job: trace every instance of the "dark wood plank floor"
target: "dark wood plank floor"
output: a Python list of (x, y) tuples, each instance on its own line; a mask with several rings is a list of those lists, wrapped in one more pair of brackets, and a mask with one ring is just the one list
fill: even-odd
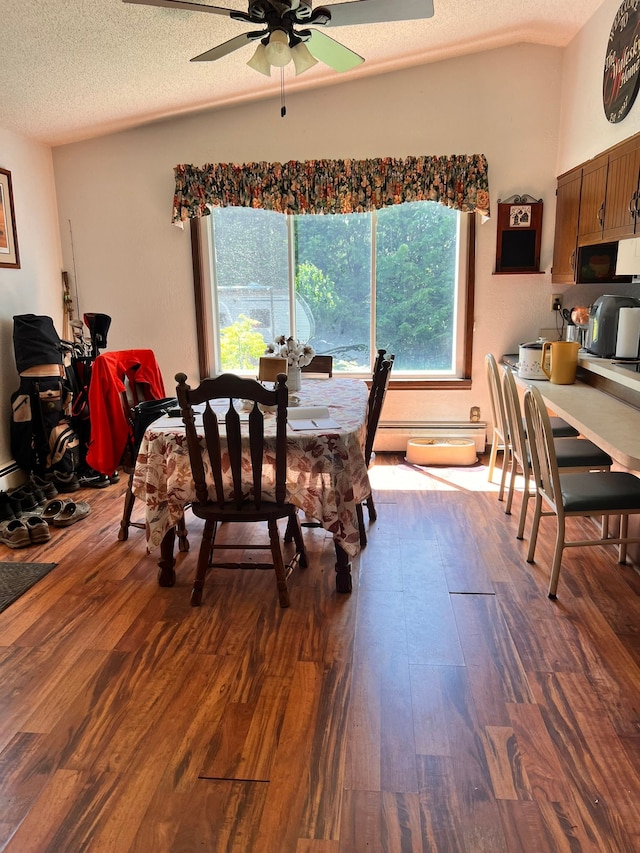
[(192, 551), (179, 555), (176, 587), (164, 590), (156, 585), (156, 554), (146, 555), (143, 532), (134, 529), (126, 543), (116, 541), (123, 485), (82, 493), (94, 510), (87, 520), (54, 532), (50, 544), (2, 553), (2, 559), (57, 561), (55, 569), (0, 616), (0, 849), (18, 853), (202, 851), (217, 853), (625, 853), (640, 851), (640, 577), (603, 548), (573, 549), (566, 555), (556, 603), (545, 596), (555, 523), (544, 519), (536, 565), (525, 563), (527, 543), (515, 540), (519, 497), (509, 518), (481, 466), (465, 469), (415, 469), (388, 455), (372, 469), (379, 520), (369, 528), (369, 545), (354, 562), (354, 592), (348, 596), (335, 594), (333, 543), (322, 530), (305, 529), (310, 566), (290, 578), (291, 608), (280, 609), (272, 572), (219, 570), (208, 578), (201, 608), (189, 607), (200, 523), (188, 517)]

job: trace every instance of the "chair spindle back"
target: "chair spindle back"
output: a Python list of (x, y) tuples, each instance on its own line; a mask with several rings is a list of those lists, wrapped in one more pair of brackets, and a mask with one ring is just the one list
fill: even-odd
[(364, 454), (367, 466), (369, 465), (373, 451), (373, 447), (382, 409), (389, 383), (395, 355), (386, 356), (386, 351), (380, 350), (377, 358), (368, 400), (368, 410), (367, 425)]
[[(228, 374), (206, 379), (195, 390), (186, 384), (186, 374), (176, 374), (177, 394), (186, 431), (187, 443), (197, 502), (203, 504), (209, 503), (205, 461), (195, 422), (194, 406), (204, 403), (203, 420), (204, 442), (211, 469), (217, 505), (224, 507), (228, 502), (224, 486), (225, 452), (227, 456), (233, 484), (233, 502), (238, 511), (250, 501), (258, 510), (262, 503), (264, 461), (264, 415), (258, 404), (275, 409), (276, 424), (275, 479), (275, 498), (278, 505), (284, 505), (286, 494), (286, 432), (288, 393), (285, 374), (279, 374), (274, 390), (270, 391), (257, 381)], [(240, 398), (253, 403), (248, 419), (248, 435), (243, 436), (240, 416), (233, 403)], [(243, 443), (249, 442), (251, 466), (250, 478), (252, 485), (251, 494), (247, 493), (246, 479), (243, 475)], [(225, 400), (224, 424), (226, 436), (226, 448), (222, 445), (219, 416), (210, 404), (216, 400)]]

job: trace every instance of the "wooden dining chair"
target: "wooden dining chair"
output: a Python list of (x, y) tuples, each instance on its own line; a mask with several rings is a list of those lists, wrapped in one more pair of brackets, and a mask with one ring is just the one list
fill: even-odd
[(367, 426), (364, 453), (367, 467), (370, 463), (373, 455), (373, 448), (381, 413), (388, 388), (395, 358), (395, 354), (387, 354), (385, 350), (379, 350), (373, 372), (367, 407)]
[[(122, 392), (122, 405), (130, 427), (130, 432), (121, 462), (122, 469), (129, 477), (124, 497), (123, 512), (118, 535), (118, 541), (127, 541), (129, 534), (129, 527), (145, 529), (145, 522), (131, 521), (135, 499), (133, 491), (133, 480), (138, 453), (147, 427), (158, 419), (177, 407), (177, 399), (167, 397), (157, 400), (145, 398), (144, 389), (137, 388), (132, 399), (126, 393)], [(181, 519), (178, 528), (179, 551), (188, 551), (189, 547), (184, 519)]]
[[(303, 568), (308, 564), (296, 507), (286, 501), (287, 437), (286, 433), (288, 394), (285, 374), (279, 374), (273, 390), (268, 390), (259, 382), (229, 374), (203, 380), (197, 388), (191, 389), (183, 372), (176, 375), (178, 399), (186, 432), (187, 447), (194, 481), (196, 498), (191, 507), (193, 514), (205, 521), (191, 598), (192, 606), (200, 605), (208, 567), (247, 568), (274, 568), (280, 605), (289, 606), (287, 577), (296, 562)], [(220, 546), (220, 550), (271, 550), (272, 563), (215, 561), (217, 524), (230, 523), (267, 522), (269, 543), (243, 542), (233, 544), (226, 542)], [(296, 549), (294, 558), (285, 567), (277, 521), (286, 518), (287, 527), (292, 533)], [(275, 407), (276, 427), (275, 446), (265, 447), (264, 416), (260, 406)], [(246, 434), (242, 432), (240, 417), (233, 402), (240, 399), (254, 403), (249, 413)], [(195, 423), (194, 407), (204, 403), (202, 425), (205, 454)], [(227, 412), (219, 419), (210, 403), (222, 400)], [(210, 497), (206, 471), (211, 473), (214, 498)], [(243, 441), (248, 442), (250, 453), (243, 453)], [(271, 494), (268, 499), (263, 495), (268, 482)], [(225, 481), (225, 470), (230, 471), (231, 483)], [(226, 433), (226, 442), (221, 439), (221, 426)]]
[[(374, 366), (367, 408), (367, 422), (364, 451), (365, 463), (369, 467), (373, 454), (373, 448), (380, 418), (390, 379), (391, 372), (394, 362), (395, 354), (387, 355), (385, 350), (379, 350)], [(358, 503), (357, 512), (361, 547), (365, 547), (367, 543), (366, 529), (364, 523), (364, 515), (362, 503)], [(377, 515), (372, 493), (363, 501), (367, 508), (368, 516), (370, 521), (376, 521)]]
[(333, 355), (321, 355), (315, 354), (310, 363), (301, 368), (302, 373), (308, 373), (325, 375), (329, 378), (331, 378), (333, 374)]
[[(176, 398), (166, 398), (164, 382), (154, 351), (147, 348), (104, 352), (92, 359), (91, 366), (84, 365), (88, 386), (86, 390), (90, 422), (90, 440), (86, 461), (103, 474), (120, 467), (129, 477), (124, 497), (122, 518), (118, 532), (118, 541), (127, 541), (131, 527), (145, 530), (145, 522), (131, 521), (135, 499), (132, 487), (138, 451), (146, 427), (177, 404)], [(184, 518), (177, 525), (179, 551), (188, 551), (189, 546)]]
[[(517, 386), (511, 368), (503, 366), (503, 394), (507, 426), (511, 448), (511, 464), (505, 513), (510, 515), (517, 476), (520, 471), (523, 478), (522, 499), (517, 538), (523, 539), (528, 505), (531, 494), (531, 479), (532, 473), (531, 458)], [(562, 473), (589, 471), (609, 471), (613, 461), (608, 454), (586, 438), (553, 437), (558, 467)]]
[[(564, 548), (599, 545), (618, 545), (618, 559), (620, 563), (626, 562), (627, 544), (640, 542), (640, 537), (628, 535), (629, 515), (640, 514), (640, 479), (631, 473), (619, 471), (596, 471), (581, 473), (564, 473), (559, 470), (550, 420), (540, 390), (530, 386), (524, 394), (524, 407), (536, 488), (535, 508), (527, 561), (533, 563), (540, 520), (544, 516), (556, 516), (557, 528), (548, 594), (550, 599), (556, 599), (558, 583)], [(618, 536), (601, 533), (598, 538), (568, 540), (566, 532), (566, 519), (576, 517), (601, 517), (620, 516)]]
[(372, 374), (372, 377), (374, 377), (380, 369), (382, 361), (383, 361), (387, 353), (387, 349), (381, 348), (377, 350), (377, 353), (374, 362)]

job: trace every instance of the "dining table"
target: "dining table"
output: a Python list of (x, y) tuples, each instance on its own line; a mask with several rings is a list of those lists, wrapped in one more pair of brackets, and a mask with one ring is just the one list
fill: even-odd
[[(311, 377), (302, 379), (301, 390), (289, 394), (290, 417), (287, 428), (287, 501), (293, 503), (308, 518), (314, 520), (332, 535), (335, 549), (336, 592), (347, 593), (352, 590), (351, 559), (361, 550), (357, 507), (372, 493), (364, 454), (368, 401), (368, 386), (362, 379), (341, 377)], [(146, 429), (137, 456), (132, 485), (133, 494), (144, 503), (147, 551), (160, 549), (158, 580), (161, 587), (175, 584), (175, 564), (174, 547), (177, 527), (183, 529), (184, 509), (196, 499), (182, 417), (177, 413), (158, 419)], [(312, 429), (294, 429), (294, 415), (308, 409), (328, 409), (330, 425), (306, 423)], [(266, 412), (264, 422), (265, 445), (275, 441), (276, 415)], [(243, 401), (237, 401), (233, 404), (241, 411), (241, 427), (247, 428), (242, 416)], [(181, 533), (180, 550), (188, 550), (188, 543)]]

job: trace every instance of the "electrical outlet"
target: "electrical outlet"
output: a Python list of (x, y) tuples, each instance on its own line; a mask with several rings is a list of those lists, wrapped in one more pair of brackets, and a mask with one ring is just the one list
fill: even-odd
[(551, 298), (551, 311), (560, 311), (562, 307), (562, 294), (553, 294)]

